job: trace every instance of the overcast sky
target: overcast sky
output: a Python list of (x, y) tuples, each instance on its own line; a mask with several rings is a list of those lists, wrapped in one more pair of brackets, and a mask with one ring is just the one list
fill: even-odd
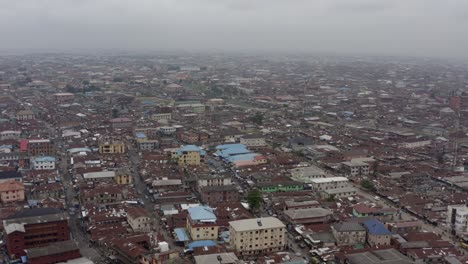
[(468, 56), (468, 0), (0, 0), (0, 50), (71, 51), (116, 50), (142, 51), (151, 50), (224, 51), (306, 52), (317, 53), (323, 52), (357, 54), (367, 53), (389, 55)]

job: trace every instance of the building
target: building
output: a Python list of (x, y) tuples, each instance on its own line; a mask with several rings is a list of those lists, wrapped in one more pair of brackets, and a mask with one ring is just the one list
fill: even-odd
[(368, 232), (367, 235), (367, 243), (372, 247), (390, 245), (392, 234), (382, 223), (375, 219), (371, 219), (369, 220), (368, 220), (363, 223)]
[(33, 112), (30, 110), (20, 110), (22, 111), (18, 111), (16, 115), (16, 119), (19, 121), (24, 121), (36, 119), (35, 118), (34, 112)]
[(349, 187), (349, 182), (347, 178), (343, 177), (330, 177), (328, 178), (323, 178), (311, 179), (310, 182), (314, 191), (315, 189), (317, 192), (321, 192), (325, 190), (331, 189), (344, 188)]
[(8, 181), (0, 183), (0, 199), (1, 203), (16, 202), (25, 200), (25, 188), (23, 183), (22, 182), (14, 181)]
[(261, 135), (245, 135), (240, 138), (240, 143), (248, 147), (257, 148), (266, 146), (266, 142), (264, 137)]
[(58, 263), (65, 262), (69, 260), (80, 258), (81, 256), (79, 248), (77, 242), (71, 240), (65, 241), (52, 243), (43, 247), (31, 248), (25, 250), (27, 258), (27, 263), (32, 264), (41, 264)]
[(200, 255), (194, 256), (195, 264), (238, 264), (242, 263), (233, 252), (227, 252), (225, 253), (217, 253), (204, 255)]
[(133, 177), (129, 170), (125, 168), (118, 170), (115, 174), (115, 175), (114, 179), (117, 184), (122, 184), (124, 185), (133, 183)]
[(169, 113), (156, 113), (151, 116), (152, 119), (159, 122), (163, 121), (167, 121), (171, 120), (172, 116), (172, 113), (168, 112)]
[(465, 205), (449, 205), (447, 209), (447, 224), (451, 229), (453, 234), (459, 234), (468, 232), (468, 204), (463, 204)]
[(121, 154), (125, 153), (125, 145), (123, 142), (119, 141), (105, 141), (100, 144), (99, 145), (99, 153), (104, 154)]
[(94, 172), (84, 173), (83, 175), (83, 179), (88, 182), (108, 182), (116, 180), (117, 175), (115, 171), (97, 171), (99, 172)]
[(127, 221), (135, 233), (136, 232), (150, 232), (152, 225), (151, 218), (149, 212), (145, 209), (141, 207), (131, 207), (133, 208), (128, 208), (127, 213)]
[(219, 186), (223, 186), (232, 185), (232, 178), (228, 176), (217, 176), (207, 175), (203, 175), (198, 177), (197, 182), (197, 186), (199, 189), (203, 187)]
[(284, 224), (279, 219), (272, 217), (267, 217), (265, 218), (256, 218), (232, 221), (229, 222), (230, 238), (230, 244), (233, 249), (241, 255), (256, 255), (264, 253), (274, 252), (283, 250), (286, 243), (286, 229)]
[(113, 129), (128, 129), (133, 127), (133, 121), (129, 118), (113, 118), (115, 119), (111, 119), (110, 122)]
[(217, 223), (217, 218), (214, 212), (214, 209), (208, 206), (198, 206), (196, 207), (192, 207), (188, 209), (187, 224), (186, 228), (192, 240), (218, 240), (218, 231), (219, 227)]
[(317, 208), (292, 209), (285, 210), (284, 215), (287, 221), (292, 224), (310, 224), (325, 223), (329, 222), (332, 218), (332, 211), (319, 207)]
[(139, 151), (143, 152), (148, 151), (150, 152), (155, 150), (159, 148), (159, 141), (157, 140), (152, 140), (148, 139), (144, 138), (146, 139), (138, 139), (136, 140), (137, 146)]
[(22, 182), (22, 176), (20, 172), (16, 171), (0, 171), (0, 183), (2, 183), (12, 181)]
[(313, 179), (321, 178), (325, 178), (327, 176), (326, 175), (325, 171), (315, 166), (308, 166), (306, 167), (301, 167), (295, 168), (290, 170), (291, 176), (292, 179), (303, 182), (308, 183)]
[(235, 202), (240, 200), (240, 197), (239, 192), (234, 185), (225, 185), (223, 186), (212, 186), (202, 187), (200, 190), (201, 200), (205, 203), (209, 204), (210, 205), (215, 204), (221, 202)]
[(356, 222), (342, 222), (331, 225), (331, 230), (334, 237), (338, 246), (346, 246), (365, 245), (366, 241), (366, 230), (363, 226)]
[(4, 140), (11, 139), (18, 140), (20, 138), (21, 132), (22, 131), (10, 130), (5, 130), (0, 132), (0, 140)]
[(54, 242), (65, 241), (70, 240), (70, 232), (68, 222), (68, 214), (64, 213), (59, 210), (50, 208), (39, 208), (35, 209), (26, 209), (10, 217), (3, 221), (3, 226), (6, 237), (7, 250), (9, 255), (17, 257), (25, 255), (24, 250), (32, 248), (44, 246)]
[(31, 169), (36, 170), (55, 170), (56, 161), (55, 157), (51, 156), (37, 156), (39, 157), (34, 157), (30, 159), (30, 161)]
[(352, 177), (357, 176), (362, 176), (369, 175), (370, 167), (368, 163), (361, 161), (356, 160), (352, 160), (347, 162), (341, 162), (344, 173)]
[(373, 250), (355, 253), (351, 253), (345, 254), (343, 261), (338, 263), (357, 264), (364, 264), (362, 263), (369, 264), (416, 264), (412, 260), (395, 249), (383, 249)]
[(323, 200), (324, 199), (334, 198), (336, 199), (350, 197), (354, 196), (357, 194), (357, 190), (353, 187), (345, 187), (343, 188), (329, 189), (323, 190), (320, 194)]
[(46, 139), (29, 139), (31, 140), (26, 140), (24, 144), (28, 145), (27, 146), (27, 151), (30, 156), (42, 156), (40, 155), (49, 156), (54, 156), (55, 154), (55, 148), (53, 142), (50, 141), (52, 140)]
[(206, 156), (206, 151), (205, 151), (199, 147), (194, 145), (186, 145), (182, 147), (177, 151), (177, 162), (179, 166), (197, 166), (204, 162), (205, 154)]
[(54, 95), (54, 99), (57, 101), (62, 102), (69, 101), (74, 99), (74, 94), (72, 93), (62, 92), (64, 93), (55, 93)]

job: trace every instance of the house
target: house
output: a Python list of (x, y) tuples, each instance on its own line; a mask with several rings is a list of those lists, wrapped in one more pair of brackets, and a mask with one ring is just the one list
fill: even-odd
[(2, 183), (12, 181), (22, 182), (22, 175), (20, 172), (16, 171), (0, 171), (0, 183)]
[(245, 135), (240, 138), (240, 144), (242, 144), (248, 147), (257, 148), (266, 146), (265, 138), (261, 135), (248, 134), (250, 135)]
[(327, 178), (321, 178), (311, 179), (310, 182), (311, 186), (312, 184), (312, 189), (317, 191), (318, 192), (319, 192), (330, 189), (346, 188), (350, 186), (349, 184), (349, 180), (347, 178), (343, 177), (329, 177)]
[(63, 92), (61, 93), (56, 93), (53, 95), (55, 100), (61, 102), (63, 102), (73, 100), (75, 95), (73, 93)]
[(159, 148), (159, 142), (158, 140), (142, 139), (137, 139), (136, 141), (138, 148), (139, 151), (153, 151)]
[(133, 127), (133, 121), (129, 118), (125, 118), (126, 117), (122, 118), (115, 118), (110, 120), (111, 125), (113, 129), (128, 129)]
[(234, 185), (225, 185), (221, 186), (208, 186), (200, 188), (201, 201), (210, 205), (215, 204), (221, 202), (235, 202), (240, 200), (240, 197), (239, 192)]
[(13, 181), (8, 181), (0, 183), (0, 199), (1, 203), (15, 202), (20, 201), (24, 201), (25, 199), (25, 188), (23, 182)]
[(335, 198), (337, 199), (355, 196), (357, 193), (357, 192), (356, 188), (352, 187), (345, 187), (343, 188), (329, 189), (323, 190), (320, 194), (323, 200), (324, 199)]
[(315, 166), (308, 166), (306, 167), (301, 167), (295, 168), (290, 170), (291, 176), (292, 179), (303, 182), (308, 183), (313, 179), (321, 178), (325, 178), (327, 176), (326, 175), (325, 171)]
[(99, 153), (104, 154), (121, 154), (125, 153), (125, 145), (123, 142), (119, 141), (102, 141), (99, 145)]
[(353, 216), (357, 217), (361, 217), (378, 216), (391, 215), (396, 213), (396, 210), (392, 208), (387, 208), (370, 206), (366, 204), (362, 203), (359, 203), (355, 205), (354, 204), (352, 214), (353, 212)]
[(332, 218), (333, 213), (330, 210), (318, 207), (318, 208), (293, 209), (284, 210), (284, 215), (287, 221), (292, 224), (310, 224), (325, 223), (329, 222)]
[(9, 255), (18, 257), (25, 255), (25, 249), (33, 248), (47, 245), (54, 242), (61, 242), (70, 240), (70, 232), (68, 222), (68, 214), (56, 209), (48, 208), (37, 208), (33, 209), (25, 209), (20, 212), (13, 215), (3, 221), (3, 226), (6, 237), (7, 250)]
[(356, 222), (344, 222), (338, 223), (331, 225), (331, 230), (334, 237), (338, 246), (345, 246), (347, 245), (351, 246), (360, 245), (365, 245), (366, 241), (366, 230), (363, 226)]
[(30, 159), (30, 161), (31, 169), (36, 170), (55, 170), (56, 161), (55, 157), (51, 156), (37, 156), (39, 157), (34, 157)]
[(57, 263), (67, 262), (69, 260), (77, 259), (81, 257), (80, 250), (76, 241), (68, 240), (67, 241), (55, 242), (45, 246), (41, 247), (27, 249), (25, 250), (28, 262), (26, 263), (34, 264)]
[(121, 168), (123, 169), (119, 169), (115, 174), (115, 178), (114, 176), (115, 183), (124, 185), (133, 183), (133, 177), (129, 170), (125, 168)]
[(192, 240), (216, 240), (218, 237), (218, 231), (219, 227), (217, 223), (217, 218), (214, 212), (214, 209), (208, 206), (199, 206), (195, 207), (188, 208), (188, 213), (186, 229), (190, 235)]
[(177, 162), (179, 166), (197, 166), (204, 162), (205, 154), (206, 156), (206, 151), (205, 151), (199, 147), (194, 145), (186, 145), (182, 147), (177, 151)]
[(20, 110), (22, 111), (18, 111), (16, 115), (16, 119), (19, 121), (24, 121), (31, 120), (35, 119), (35, 115), (33, 111), (29, 110)]
[(31, 139), (29, 140), (23, 140), (23, 142), (22, 143), (26, 145), (26, 149), (27, 153), (31, 156), (39, 156), (43, 155), (47, 156), (51, 156), (55, 155), (55, 149), (54, 145), (52, 141), (48, 139)]
[(390, 245), (392, 234), (381, 222), (375, 219), (371, 219), (369, 220), (368, 220), (363, 223), (368, 232), (367, 235), (367, 243), (372, 247)]
[(282, 251), (286, 244), (286, 226), (279, 219), (272, 217), (267, 217), (263, 218), (255, 218), (232, 221), (229, 222), (230, 240), (230, 246), (241, 255), (255, 255), (272, 252)]
[(344, 173), (352, 177), (369, 175), (370, 167), (368, 163), (362, 161), (356, 160), (352, 160), (347, 162), (341, 162)]
[(149, 213), (145, 208), (139, 207), (132, 207), (127, 209), (127, 221), (135, 233), (136, 232), (150, 232), (152, 225), (151, 221), (151, 217)]

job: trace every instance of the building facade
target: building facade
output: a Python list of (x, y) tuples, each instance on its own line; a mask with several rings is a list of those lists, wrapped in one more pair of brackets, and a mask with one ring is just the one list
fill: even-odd
[(284, 224), (279, 219), (272, 217), (268, 217), (264, 218), (238, 220), (229, 222), (230, 238), (230, 244), (233, 249), (241, 255), (252, 255), (280, 251), (284, 249), (286, 239), (285, 236), (286, 229)]
[(0, 183), (0, 197), (1, 203), (16, 202), (25, 200), (25, 188), (23, 183), (22, 182), (12, 181), (6, 181), (8, 182), (4, 182)]

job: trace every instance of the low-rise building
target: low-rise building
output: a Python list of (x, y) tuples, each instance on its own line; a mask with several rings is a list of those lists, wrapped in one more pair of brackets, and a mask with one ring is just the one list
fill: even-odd
[(255, 148), (262, 147), (266, 146), (266, 143), (265, 138), (261, 135), (256, 135), (248, 134), (250, 135), (245, 135), (240, 138), (240, 143), (248, 147)]
[(349, 187), (349, 181), (347, 178), (343, 177), (331, 177), (327, 178), (323, 178), (311, 179), (310, 183), (312, 186), (313, 190), (316, 190), (317, 192), (321, 192), (325, 190), (332, 189), (344, 188)]
[(318, 208), (293, 209), (284, 210), (284, 215), (287, 221), (292, 224), (308, 224), (321, 223), (325, 223), (329, 222), (332, 218), (333, 213), (330, 210), (318, 207)]
[(205, 154), (206, 156), (206, 151), (205, 151), (199, 147), (194, 145), (186, 145), (182, 147), (177, 151), (177, 162), (179, 166), (197, 166), (204, 162)]
[(325, 171), (315, 166), (309, 166), (305, 167), (300, 167), (292, 169), (290, 171), (292, 179), (303, 182), (308, 183), (313, 179), (321, 178), (325, 178), (327, 176), (326, 175)]
[(216, 240), (218, 237), (218, 231), (219, 227), (217, 223), (217, 218), (214, 212), (214, 209), (208, 206), (199, 206), (195, 207), (188, 208), (187, 224), (186, 228), (191, 237), (192, 240)]
[(25, 250), (28, 262), (26, 263), (34, 264), (57, 263), (63, 263), (69, 260), (80, 258), (81, 256), (79, 248), (77, 242), (70, 240), (65, 241), (52, 243), (48, 245), (41, 247), (27, 249)]
[(136, 232), (148, 232), (150, 231), (152, 226), (151, 222), (151, 218), (149, 212), (145, 209), (141, 207), (132, 207), (127, 210), (127, 221), (135, 233)]
[(364, 222), (364, 226), (367, 230), (367, 243), (372, 247), (376, 247), (381, 246), (390, 245), (392, 234), (382, 223), (375, 219), (371, 219)]
[(15, 202), (20, 201), (24, 201), (25, 199), (25, 188), (23, 182), (13, 181), (8, 181), (0, 183), (0, 199), (1, 203)]
[(348, 175), (352, 177), (357, 176), (362, 176), (369, 175), (369, 173), (370, 167), (368, 163), (362, 161), (353, 160), (346, 162), (342, 162), (342, 166), (344, 171), (346, 175)]
[(352, 246), (359, 245), (364, 245), (366, 242), (366, 230), (363, 226), (356, 222), (343, 222), (334, 224), (331, 226), (331, 230), (334, 237), (338, 246), (344, 246), (348, 245)]
[(214, 204), (221, 202), (235, 202), (240, 200), (240, 196), (238, 191), (234, 185), (225, 185), (223, 186), (211, 186), (203, 187), (200, 189), (200, 193), (202, 202), (209, 204), (209, 205)]
[(352, 187), (343, 187), (345, 188), (328, 189), (324, 190), (320, 193), (322, 198), (324, 199), (335, 198), (337, 199), (342, 198), (354, 196), (358, 193), (357, 192), (356, 188)]
[(55, 155), (55, 149), (54, 145), (52, 141), (48, 139), (31, 139), (29, 140), (23, 140), (21, 144), (26, 146), (27, 153), (31, 156), (39, 156), (43, 155), (47, 156), (51, 156)]
[(233, 249), (241, 255), (256, 255), (264, 253), (274, 252), (283, 250), (286, 243), (286, 229), (284, 224), (279, 219), (272, 217), (267, 217), (265, 218), (258, 218), (239, 220), (229, 222), (230, 238), (230, 244)]
[(54, 170), (56, 165), (56, 158), (52, 156), (37, 156), (39, 157), (34, 157), (30, 159), (30, 161), (31, 169), (36, 170)]
[(125, 145), (123, 142), (119, 141), (104, 141), (99, 144), (99, 153), (104, 154), (120, 154), (125, 153)]
[(18, 111), (16, 115), (16, 119), (20, 121), (24, 121), (31, 120), (35, 119), (35, 115), (33, 111), (29, 110), (20, 110), (22, 111)]

